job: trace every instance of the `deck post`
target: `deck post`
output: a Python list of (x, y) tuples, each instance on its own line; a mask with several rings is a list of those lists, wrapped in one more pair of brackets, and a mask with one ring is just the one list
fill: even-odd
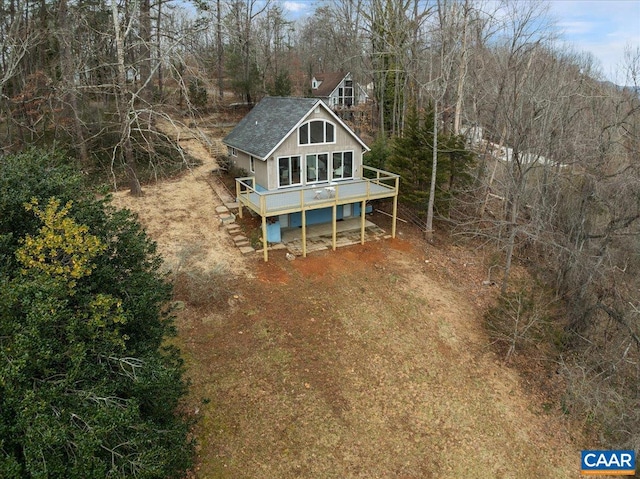
[(267, 227), (266, 216), (262, 216), (262, 225), (263, 247), (263, 257), (265, 262), (269, 261), (268, 260), (268, 252), (267, 231)]
[(241, 220), (243, 217), (242, 205), (241, 196), (240, 184), (237, 179), (236, 182), (236, 199), (238, 203), (239, 206), (238, 215)]
[(337, 226), (337, 207), (336, 203), (334, 203), (332, 209), (332, 250), (335, 251), (336, 249)]
[(303, 208), (301, 212), (302, 222), (302, 245), (303, 257), (306, 257), (307, 252), (306, 247), (306, 210)]
[(365, 241), (365, 217), (366, 201), (363, 200), (361, 203), (361, 244), (364, 245)]
[(396, 238), (396, 233), (397, 213), (398, 199), (398, 195), (396, 194), (393, 199), (393, 207), (392, 228), (392, 238)]

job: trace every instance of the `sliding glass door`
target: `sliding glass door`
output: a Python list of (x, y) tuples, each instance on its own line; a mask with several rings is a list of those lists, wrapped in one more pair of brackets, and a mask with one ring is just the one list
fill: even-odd
[(306, 182), (311, 183), (324, 182), (328, 181), (328, 153), (322, 153), (320, 154), (316, 154), (306, 155)]
[(300, 156), (293, 156), (289, 157), (282, 157), (278, 158), (278, 175), (279, 187), (300, 185), (302, 184), (301, 165), (301, 160)]

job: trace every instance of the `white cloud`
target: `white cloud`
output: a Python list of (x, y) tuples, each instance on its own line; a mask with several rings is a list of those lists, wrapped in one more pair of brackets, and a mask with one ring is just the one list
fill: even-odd
[(587, 21), (577, 21), (560, 20), (557, 24), (558, 28), (564, 33), (570, 35), (585, 34), (593, 30), (594, 26), (593, 22)]
[(305, 10), (306, 10), (307, 6), (303, 3), (299, 2), (285, 1), (283, 4), (284, 8), (290, 12), (295, 13), (299, 13)]
[(555, 0), (549, 3), (551, 15), (557, 20), (556, 24), (563, 33), (563, 41), (569, 44), (578, 51), (586, 51), (592, 53), (601, 65), (604, 76), (611, 81), (620, 84), (625, 84), (624, 71), (624, 51), (627, 46), (640, 46), (640, 3), (636, 0), (596, 0), (586, 1), (582, 0), (564, 1)]

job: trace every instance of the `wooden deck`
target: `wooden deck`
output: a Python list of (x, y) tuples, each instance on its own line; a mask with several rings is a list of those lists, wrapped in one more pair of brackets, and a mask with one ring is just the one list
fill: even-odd
[(254, 177), (236, 178), (236, 187), (237, 199), (240, 205), (247, 207), (264, 217), (268, 217), (278, 215), (365, 201), (373, 199), (396, 197), (398, 193), (399, 176), (385, 171), (363, 166), (366, 172), (374, 177), (368, 178), (326, 183), (269, 191), (258, 191), (255, 187)]
[(332, 244), (334, 251), (336, 247), (336, 212), (337, 206), (351, 203), (361, 203), (361, 244), (365, 241), (365, 207), (366, 201), (384, 198), (393, 198), (393, 208), (392, 237), (395, 238), (396, 228), (397, 201), (399, 185), (399, 175), (366, 166), (362, 166), (364, 178), (281, 189), (272, 191), (260, 191), (256, 188), (255, 177), (236, 178), (236, 195), (239, 206), (239, 214), (241, 218), (243, 206), (253, 210), (262, 217), (262, 236), (264, 256), (264, 260), (268, 262), (267, 245), (267, 218), (279, 215), (298, 212), (302, 212), (302, 253), (306, 257), (306, 211), (321, 208), (333, 208), (332, 223)]

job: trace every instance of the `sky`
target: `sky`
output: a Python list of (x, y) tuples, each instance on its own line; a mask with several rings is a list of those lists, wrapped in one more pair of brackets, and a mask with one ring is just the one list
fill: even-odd
[(626, 46), (630, 46), (635, 49), (640, 48), (640, 0), (550, 0), (550, 12), (556, 19), (556, 24), (563, 34), (564, 39), (577, 50), (591, 52), (600, 63), (605, 78), (617, 84), (622, 85), (628, 84), (624, 74), (624, 51)]
[[(640, 0), (549, 0), (549, 13), (555, 20), (564, 40), (579, 52), (586, 51), (592, 53), (599, 63), (605, 79), (621, 85), (627, 84), (623, 71), (624, 51), (626, 45), (640, 49)], [(282, 4), (292, 18), (298, 18), (311, 14), (316, 3), (321, 3), (310, 0), (286, 0)], [(517, 0), (524, 2), (529, 0)]]

